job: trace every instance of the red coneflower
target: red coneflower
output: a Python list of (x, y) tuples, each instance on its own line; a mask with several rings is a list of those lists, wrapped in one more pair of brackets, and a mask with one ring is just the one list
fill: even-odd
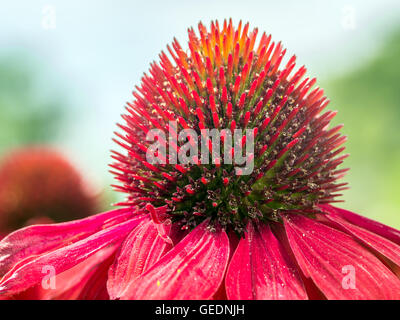
[[(0, 243), (0, 292), (4, 295), (13, 295), (41, 283), (43, 266), (53, 266), (61, 278), (67, 270), (85, 263), (96, 253), (98, 263), (78, 286), (65, 288), (57, 297), (83, 299), (104, 298), (105, 288), (111, 299), (351, 299), (400, 299), (400, 281), (397, 274), (400, 261), (400, 232), (391, 228), (331, 205), (347, 184), (337, 182), (347, 170), (337, 168), (346, 156), (342, 154), (345, 138), (339, 134), (340, 126), (329, 128), (329, 123), (336, 113), (331, 111), (322, 112), (328, 103), (321, 88), (313, 88), (316, 79), (303, 78), (306, 71), (304, 67), (294, 72), (295, 56), (282, 65), (285, 51), (280, 43), (275, 43), (264, 33), (256, 44), (257, 28), (249, 33), (249, 25), (240, 23), (236, 29), (226, 20), (221, 28), (216, 21), (209, 31), (200, 23), (199, 36), (189, 28), (189, 49), (186, 53), (176, 40), (167, 48), (172, 60), (161, 52), (159, 64), (153, 63), (149, 75), (144, 75), (141, 87), (136, 87), (134, 103), (128, 103), (125, 124), (119, 126), (126, 134), (117, 133), (119, 145), (126, 149), (126, 154), (114, 152), (113, 172), (121, 184), (114, 187), (129, 194), (123, 208), (77, 221), (55, 225), (32, 226), (13, 233)], [(234, 165), (218, 161), (211, 164), (156, 164), (145, 161), (150, 144), (145, 138), (151, 129), (170, 130), (169, 123), (176, 121), (181, 129), (193, 129), (195, 133), (207, 128), (254, 129), (254, 171), (248, 175), (237, 175)], [(167, 140), (168, 148), (177, 151), (183, 146)]]
[(17, 229), (32, 223), (43, 223), (53, 221), (58, 222), (82, 218), (94, 213), (97, 209), (95, 195), (85, 185), (81, 175), (66, 158), (57, 151), (45, 146), (31, 146), (15, 150), (2, 157), (0, 164), (0, 230), (5, 232)]

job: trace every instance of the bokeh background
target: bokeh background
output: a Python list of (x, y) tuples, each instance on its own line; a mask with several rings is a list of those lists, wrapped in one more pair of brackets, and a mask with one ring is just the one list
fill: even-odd
[(396, 0), (278, 1), (195, 0), (177, 1), (77, 1), (3, 0), (0, 5), (0, 160), (17, 148), (29, 145), (47, 145), (58, 150), (71, 161), (95, 191), (98, 201), (98, 210), (107, 210), (120, 196), (111, 190), (112, 176), (108, 171), (109, 152), (114, 146), (111, 140), (125, 102), (131, 99), (131, 92), (149, 65), (175, 36), (184, 45), (188, 26), (196, 26), (200, 19), (207, 24), (213, 19), (232, 18), (236, 24), (240, 19), (272, 34), (274, 40), (282, 40), (290, 54), (297, 54), (299, 65), (306, 64), (309, 76), (316, 76), (331, 101), (330, 108), (340, 111), (334, 121), (345, 124), (344, 132), (348, 135), (347, 150), (351, 155), (345, 164), (352, 169), (346, 178), (352, 188), (344, 193), (344, 207), (400, 229), (400, 2)]

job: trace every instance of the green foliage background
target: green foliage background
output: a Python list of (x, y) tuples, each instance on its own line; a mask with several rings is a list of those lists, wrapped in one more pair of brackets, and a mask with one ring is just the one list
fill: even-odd
[(332, 101), (330, 107), (339, 111), (334, 122), (346, 124), (343, 130), (348, 137), (347, 150), (351, 155), (345, 162), (345, 166), (352, 168), (345, 179), (349, 182), (351, 189), (344, 191), (344, 198), (346, 202), (340, 206), (353, 210), (400, 229), (400, 59), (400, 29), (388, 38), (385, 44), (374, 58), (359, 68), (340, 77), (323, 84), (329, 97)]
[(3, 57), (0, 61), (0, 152), (21, 145), (40, 143), (38, 144), (54, 141), (60, 129), (66, 109), (62, 99), (59, 93), (49, 91), (40, 87), (39, 80), (35, 74), (40, 74), (41, 70), (37, 70), (34, 63), (27, 56), (9, 56)]

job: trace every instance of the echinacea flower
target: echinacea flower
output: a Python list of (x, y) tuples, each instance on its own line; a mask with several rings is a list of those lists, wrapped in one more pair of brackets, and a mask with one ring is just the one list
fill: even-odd
[[(74, 268), (81, 268), (91, 260), (98, 262), (87, 271), (78, 272), (82, 281), (58, 290), (58, 294), (52, 297), (88, 299), (109, 297), (115, 299), (400, 299), (400, 283), (398, 269), (400, 262), (400, 232), (394, 229), (332, 205), (347, 184), (337, 182), (347, 171), (339, 167), (347, 155), (342, 155), (346, 138), (339, 133), (341, 126), (329, 128), (329, 123), (336, 113), (331, 111), (322, 112), (329, 102), (320, 88), (313, 88), (316, 79), (303, 78), (307, 69), (302, 67), (295, 71), (295, 55), (283, 63), (285, 51), (280, 43), (275, 43), (265, 33), (256, 41), (258, 30), (249, 31), (249, 24), (235, 26), (225, 20), (222, 29), (216, 21), (208, 31), (200, 22), (198, 35), (190, 28), (188, 51), (184, 51), (176, 39), (168, 49), (171, 58), (161, 52), (159, 64), (153, 63), (150, 70), (134, 93), (135, 100), (128, 104), (117, 142), (127, 151), (113, 153), (113, 172), (120, 183), (115, 188), (128, 194), (127, 200), (120, 204), (123, 208), (76, 221), (52, 225), (31, 226), (15, 232), (0, 242), (0, 294), (11, 296), (38, 285), (43, 279), (43, 267), (52, 266), (60, 278)], [(224, 163), (226, 155), (208, 164), (200, 163), (194, 156), (189, 164), (175, 163), (169, 160), (164, 163), (151, 163), (146, 159), (152, 143), (147, 138), (152, 129), (168, 132), (175, 121), (178, 125), (173, 130), (190, 129), (201, 136), (204, 129), (251, 129), (254, 135), (254, 152), (246, 155), (254, 162), (254, 170), (248, 175), (239, 174), (235, 163)], [(182, 142), (161, 141), (161, 135), (157, 141), (178, 153), (183, 147)], [(159, 149), (153, 155), (159, 159), (165, 156)], [(212, 150), (217, 141), (212, 141), (206, 145)], [(223, 135), (220, 146), (228, 142)], [(242, 147), (248, 142), (243, 137)], [(192, 138), (187, 143), (197, 143)]]
[(39, 223), (60, 222), (75, 219), (83, 218), (96, 212), (96, 203), (95, 192), (91, 191), (76, 168), (59, 152), (50, 147), (40, 146), (28, 146), (11, 151), (0, 158), (0, 231), (9, 232), (30, 224)]

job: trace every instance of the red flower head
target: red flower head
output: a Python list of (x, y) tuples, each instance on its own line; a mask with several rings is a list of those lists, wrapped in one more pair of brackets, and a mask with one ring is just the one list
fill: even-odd
[(57, 151), (44, 147), (26, 147), (11, 152), (2, 159), (0, 165), (0, 230), (5, 232), (14, 230), (32, 223), (54, 221), (58, 222), (82, 218), (94, 213), (96, 209), (96, 200), (93, 192), (86, 188), (78, 171)]
[[(249, 33), (249, 25), (240, 23), (237, 28), (225, 20), (223, 26), (212, 22), (210, 31), (199, 23), (199, 35), (189, 28), (188, 51), (184, 51), (176, 39), (168, 49), (171, 58), (161, 52), (159, 64), (153, 63), (150, 70), (134, 93), (135, 100), (128, 105), (117, 143), (127, 151), (120, 153), (114, 152), (113, 172), (120, 183), (114, 187), (128, 194), (127, 200), (121, 204), (124, 208), (73, 222), (54, 225), (28, 227), (12, 234), (0, 243), (0, 292), (5, 295), (13, 295), (41, 283), (43, 267), (52, 266), (62, 278), (68, 270), (97, 261), (97, 267), (88, 274), (80, 272), (84, 281), (77, 287), (67, 286), (59, 290), (56, 297), (93, 298), (108, 296), (112, 299), (307, 299), (311, 298), (346, 299), (400, 299), (400, 281), (397, 274), (400, 263), (400, 232), (352, 213), (332, 206), (346, 184), (337, 182), (347, 170), (338, 168), (347, 155), (342, 155), (344, 138), (339, 132), (341, 126), (330, 128), (329, 123), (336, 113), (324, 110), (328, 103), (322, 89), (313, 87), (316, 79), (304, 78), (306, 68), (295, 69), (295, 56), (283, 62), (285, 51), (280, 43), (274, 43), (265, 32), (257, 42), (257, 28)], [(191, 153), (200, 145), (205, 146), (206, 156)], [(237, 138), (235, 129), (247, 129), (246, 134)], [(212, 129), (219, 129), (220, 137), (208, 136)], [(246, 156), (242, 156), (242, 150), (246, 145)], [(234, 148), (229, 142), (236, 137)]]

